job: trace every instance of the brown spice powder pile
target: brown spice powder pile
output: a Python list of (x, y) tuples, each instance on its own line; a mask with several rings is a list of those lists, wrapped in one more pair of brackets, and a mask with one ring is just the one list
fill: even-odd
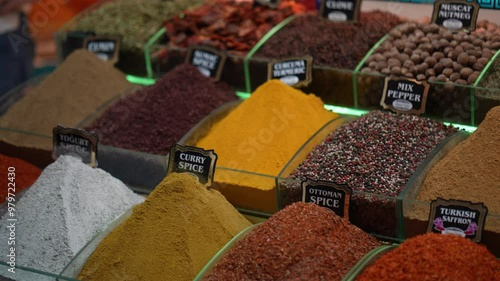
[[(95, 111), (102, 104), (131, 87), (123, 73), (99, 59), (93, 54), (85, 50), (79, 50), (74, 52), (32, 92), (11, 107), (0, 119), (0, 126), (39, 134), (52, 137), (52, 129), (59, 124), (73, 127), (79, 124), (86, 116)], [(40, 143), (40, 139), (34, 139), (23, 135), (1, 132), (3, 139), (10, 143), (23, 146), (42, 148), (50, 148), (51, 139), (47, 139), (44, 143)]]
[(327, 209), (313, 204), (299, 202), (289, 206), (277, 213), (238, 242), (235, 246), (216, 266), (206, 280), (341, 280), (350, 269), (368, 252), (379, 245), (378, 241), (350, 223)]
[[(429, 202), (439, 197), (446, 199), (450, 199), (463, 200), (475, 202), (483, 202), (488, 209), (489, 214), (500, 214), (500, 105), (489, 111), (485, 119), (474, 133), (464, 141), (454, 148), (430, 170), (418, 195), (417, 200), (422, 201)], [(500, 221), (492, 218), (488, 216), (486, 220), (485, 229), (492, 230), (496, 232), (500, 232)], [(410, 215), (422, 220), (427, 220), (427, 213), (423, 212), (418, 212)]]

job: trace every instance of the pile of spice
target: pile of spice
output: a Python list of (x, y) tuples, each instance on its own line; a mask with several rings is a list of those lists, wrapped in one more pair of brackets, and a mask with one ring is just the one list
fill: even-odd
[(217, 190), (204, 188), (191, 174), (173, 174), (166, 177), (149, 196), (144, 203), (134, 208), (132, 215), (109, 234), (98, 246), (85, 265), (79, 276), (79, 280), (144, 280), (161, 280), (190, 281), (215, 254), (231, 239), (241, 231), (251, 225)]
[(233, 249), (214, 267), (212, 271), (204, 280), (341, 280), (350, 269), (366, 254), (379, 245), (378, 241), (350, 223), (327, 209), (314, 204), (298, 202), (280, 211), (235, 244)]
[[(29, 187), (37, 180), (41, 173), (40, 169), (34, 165), (17, 158), (10, 157), (0, 154), (0, 171), (3, 171), (5, 173), (6, 177), (4, 181), (6, 187), (0, 189), (0, 204), (4, 202), (7, 198), (9, 193), (14, 194), (13, 198), (17, 199), (15, 195)], [(10, 186), (6, 183), (14, 183), (10, 185)], [(10, 187), (14, 188), (9, 190)]]
[(197, 68), (191, 65), (184, 64), (178, 66), (158, 80), (156, 84), (142, 89), (132, 94), (124, 96), (113, 104), (86, 129), (94, 131), (99, 135), (101, 143), (113, 146), (156, 154), (166, 155), (174, 144), (178, 141), (195, 125), (203, 118), (216, 108), (226, 103), (238, 99), (229, 86), (221, 82), (217, 83), (201, 74)]
[(280, 1), (279, 9), (273, 9), (262, 5), (254, 6), (253, 1), (216, 0), (208, 2), (202, 6), (189, 10), (183, 12), (182, 15), (176, 16), (169, 20), (165, 24), (170, 45), (180, 47), (188, 47), (192, 45), (202, 45), (211, 46), (223, 50), (230, 50), (235, 52), (244, 53), (248, 52), (269, 30), (289, 16), (296, 14), (305, 12), (306, 8), (301, 4), (299, 4), (294, 1)]
[(184, 10), (203, 2), (203, 0), (150, 0), (146, 1), (130, 0), (114, 0), (106, 3), (96, 9), (78, 20), (74, 29), (84, 31), (94, 31), (98, 34), (106, 34), (123, 35), (122, 49), (129, 50), (143, 50), (144, 46), (153, 35), (160, 29), (165, 18), (169, 18)]
[[(474, 203), (483, 202), (488, 209), (488, 214), (500, 215), (500, 175), (499, 171), (500, 163), (500, 123), (500, 105), (489, 111), (486, 117), (474, 133), (447, 153), (429, 172), (417, 196), (417, 201), (430, 202), (437, 198), (470, 201)], [(427, 222), (429, 209), (425, 210), (418, 208), (407, 214), (409, 218)], [(500, 219), (487, 215), (485, 229), (500, 233)]]
[[(58, 274), (84, 245), (95, 235), (104, 228), (113, 220), (125, 211), (144, 200), (141, 196), (135, 194), (120, 181), (103, 170), (86, 165), (78, 158), (71, 156), (61, 156), (53, 163), (45, 168), (36, 182), (25, 193), (20, 199), (16, 197), (15, 216), (18, 222), (15, 226), (15, 244), (16, 264), (43, 271)], [(0, 221), (0, 237), (9, 237), (11, 232), (8, 226), (12, 223), (9, 211)], [(1, 243), (0, 250), (4, 253), (9, 253), (10, 246), (6, 243)], [(4, 256), (3, 260), (8, 258)]]
[(319, 16), (315, 15), (300, 16), (291, 22), (272, 37), (259, 49), (255, 56), (268, 58), (281, 59), (287, 57), (294, 57), (308, 55), (308, 54), (313, 56), (315, 64), (341, 68), (354, 69), (371, 47), (393, 28), (402, 22), (396, 15), (386, 12), (374, 11), (361, 13), (359, 22), (354, 24), (348, 23), (333, 22)]
[[(303, 180), (307, 179), (332, 181), (350, 186), (354, 191), (361, 192), (368, 194), (354, 194), (352, 198), (350, 219), (353, 223), (366, 231), (389, 236), (395, 235), (396, 224), (395, 209), (395, 197), (399, 195), (414, 172), (433, 148), (449, 135), (457, 131), (454, 128), (433, 120), (412, 115), (398, 114), (379, 111), (372, 111), (366, 115), (344, 125), (333, 132), (308, 155), (305, 161), (290, 174), (290, 179)], [(285, 184), (280, 187), (284, 206), (301, 200), (302, 191), (298, 184)], [(387, 198), (379, 198), (380, 194)]]
[(478, 245), (468, 239), (453, 235), (430, 234), (426, 234), (407, 240), (397, 248), (384, 255), (372, 265), (365, 269), (362, 273), (356, 280), (361, 281), (368, 281), (429, 280), (469, 280), (486, 281), (499, 280), (500, 272), (500, 261), (483, 246)]
[[(131, 87), (124, 74), (101, 60), (95, 55), (85, 50), (79, 50), (72, 53), (56, 70), (43, 80), (39, 86), (12, 106), (0, 119), (0, 127), (4, 127), (47, 136), (52, 136), (52, 130), (59, 124), (65, 126), (75, 127), (88, 115), (96, 111), (99, 106)], [(1, 138), (9, 143), (21, 146), (51, 149), (52, 143), (49, 137), (44, 143), (38, 138), (3, 131)]]
[(302, 145), (317, 131), (325, 124), (339, 115), (327, 111), (319, 98), (312, 94), (307, 95), (300, 91), (286, 85), (278, 80), (270, 80), (261, 86), (246, 100), (222, 120), (215, 124), (207, 134), (197, 142), (196, 146), (208, 149), (214, 149), (218, 156), (217, 166), (266, 175), (269, 177), (218, 169), (215, 175), (215, 182), (220, 183), (220, 190), (230, 202), (237, 206), (272, 212), (276, 211), (276, 195), (274, 178)]

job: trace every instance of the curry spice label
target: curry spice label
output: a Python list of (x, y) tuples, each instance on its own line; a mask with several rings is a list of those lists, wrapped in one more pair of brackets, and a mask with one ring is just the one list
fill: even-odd
[(417, 81), (414, 79), (403, 78), (390, 76), (385, 78), (383, 93), (380, 105), (385, 109), (389, 109), (395, 112), (402, 113), (423, 114), (425, 111), (427, 98), (430, 86), (426, 81)]
[(349, 219), (349, 209), (352, 190), (349, 186), (337, 184), (333, 182), (325, 181), (315, 181), (308, 179), (302, 182), (302, 201), (306, 203), (312, 203), (329, 209), (339, 216)]
[(205, 150), (201, 148), (188, 146), (184, 146), (177, 144), (171, 149), (170, 153), (167, 174), (174, 173), (188, 173), (196, 177), (200, 183), (208, 187), (212, 186), (217, 158), (217, 154), (212, 150)]
[(204, 76), (213, 78), (217, 81), (219, 80), (225, 63), (226, 57), (225, 53), (210, 47), (202, 46), (195, 46), (190, 48), (186, 61), (189, 64), (196, 66)]
[(313, 59), (310, 55), (302, 58), (289, 58), (281, 60), (276, 60), (269, 62), (268, 67), (268, 80), (274, 79), (278, 79), (287, 85), (295, 87), (300, 87), (309, 85), (312, 80), (312, 65)]
[(433, 13), (431, 22), (444, 27), (452, 31), (467, 31), (469, 32), (475, 30), (479, 9), (480, 7), (478, 3), (474, 2), (469, 2), (465, 0), (439, 0), (434, 3)]
[(80, 129), (70, 128), (66, 128), (59, 125), (53, 129), (53, 146), (52, 157), (55, 161), (60, 155), (73, 155), (81, 158), (84, 163), (88, 164), (92, 167), (97, 167), (97, 154), (98, 136), (93, 132), (88, 132)]
[(440, 198), (432, 201), (430, 215), (428, 225), (427, 232), (446, 234), (452, 234), (471, 239), (475, 242), (481, 242), (482, 232), (484, 228), (484, 224), (487, 213), (487, 207), (482, 203), (474, 203), (466, 201), (454, 200), (447, 200)]
[(325, 18), (331, 21), (348, 22), (359, 22), (359, 12), (361, 5), (361, 0), (322, 0), (320, 8), (320, 15)]
[(97, 55), (101, 60), (109, 62), (113, 64), (117, 63), (119, 59), (119, 53), (121, 42), (121, 36), (89, 36), (85, 38), (84, 44), (84, 48), (89, 51)]

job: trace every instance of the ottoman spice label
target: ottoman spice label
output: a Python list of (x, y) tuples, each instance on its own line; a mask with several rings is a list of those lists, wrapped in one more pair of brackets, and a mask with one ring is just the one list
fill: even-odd
[(442, 0), (434, 2), (434, 8), (432, 18), (432, 23), (435, 23), (448, 29), (454, 31), (471, 31), (475, 30), (479, 9), (479, 5), (475, 2), (469, 2), (465, 0)]
[(190, 48), (188, 55), (186, 59), (186, 63), (196, 66), (204, 76), (213, 78), (218, 81), (220, 78), (224, 64), (226, 59), (226, 55), (222, 52), (212, 48), (203, 46), (195, 46)]
[(359, 12), (361, 5), (361, 0), (321, 0), (320, 15), (325, 18), (332, 21), (339, 21), (343, 22), (347, 21), (352, 22), (357, 22), (359, 18)]
[(425, 111), (427, 97), (430, 86), (426, 81), (417, 81), (413, 79), (391, 77), (393, 76), (385, 78), (383, 93), (380, 105), (385, 109), (389, 109), (395, 112), (404, 113), (423, 114)]
[(349, 186), (337, 184), (333, 182), (325, 181), (315, 181), (308, 179), (302, 182), (302, 191), (303, 189), (302, 201), (306, 203), (312, 203), (329, 209), (339, 216), (349, 219), (349, 209), (352, 190)]
[(171, 173), (188, 173), (196, 177), (200, 183), (208, 187), (212, 185), (217, 158), (217, 154), (212, 150), (205, 150), (200, 148), (176, 144), (171, 150), (168, 166), (167, 175)]
[(447, 200), (440, 198), (432, 201), (431, 208), (427, 232), (458, 235), (464, 237), (469, 238), (475, 242), (480, 242), (485, 220), (487, 213), (487, 207), (482, 203), (473, 203), (465, 201), (455, 200)]
[(97, 167), (97, 159), (96, 161), (97, 152), (98, 136), (93, 132), (89, 132), (79, 129), (71, 128), (67, 128), (60, 126), (58, 126), (53, 129), (53, 145), (52, 158), (55, 160), (60, 156), (65, 154), (74, 155), (82, 159), (82, 162), (88, 164), (92, 167)]
[(90, 36), (85, 39), (84, 44), (84, 48), (89, 51), (97, 55), (101, 60), (110, 62), (113, 64), (117, 63), (119, 59), (119, 51), (121, 43), (121, 36)]
[(288, 58), (283, 60), (279, 60), (271, 61), (268, 65), (268, 80), (277, 79), (281, 80), (285, 84), (289, 86), (298, 87), (307, 86), (312, 80), (312, 64), (313, 58), (310, 56), (306, 56), (302, 58)]

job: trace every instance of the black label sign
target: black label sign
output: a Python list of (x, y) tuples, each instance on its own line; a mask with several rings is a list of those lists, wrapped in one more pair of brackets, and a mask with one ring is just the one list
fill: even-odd
[(340, 185), (332, 182), (322, 181), (313, 181), (308, 179), (308, 180), (302, 182), (302, 188), (303, 192), (302, 201), (306, 203), (313, 203), (329, 209), (338, 215), (347, 219), (349, 218), (349, 212), (350, 200), (352, 192), (352, 189), (346, 185)]
[(450, 30), (455, 31), (473, 31), (476, 27), (476, 23), (480, 6), (475, 2), (469, 2), (465, 0), (442, 0), (434, 2), (434, 6), (432, 20), (431, 22), (444, 27)]
[(427, 97), (430, 86), (426, 81), (417, 81), (413, 79), (392, 77), (393, 76), (385, 78), (383, 94), (380, 104), (384, 109), (389, 109), (395, 112), (406, 113), (421, 114), (425, 112), (426, 102)]
[(186, 62), (197, 67), (204, 76), (209, 77), (215, 78), (215, 80), (219, 80), (223, 69), (226, 58), (226, 55), (222, 52), (209, 47), (201, 46), (196, 46), (191, 48), (189, 52), (187, 57)]
[(205, 150), (200, 148), (180, 145), (177, 144), (171, 149), (168, 167), (167, 174), (174, 173), (188, 173), (196, 177), (200, 183), (208, 187), (212, 185), (217, 158), (217, 154), (212, 150)]
[(331, 21), (338, 21), (343, 22), (348, 21), (353, 22), (357, 22), (359, 18), (359, 12), (361, 5), (361, 0), (322, 0), (321, 3), (320, 12), (321, 16)]
[(271, 61), (268, 65), (268, 80), (275, 79), (279, 79), (284, 83), (290, 86), (298, 87), (307, 86), (312, 80), (312, 62), (313, 58), (311, 56), (307, 56), (303, 58), (290, 58), (278, 61)]
[(53, 129), (53, 146), (52, 157), (54, 160), (63, 155), (73, 155), (81, 158), (83, 162), (93, 167), (97, 167), (97, 154), (98, 136), (93, 132), (88, 132), (80, 129), (70, 128), (66, 128), (59, 125)]
[(465, 201), (455, 200), (447, 200), (439, 198), (431, 202), (431, 209), (427, 231), (429, 233), (437, 233), (458, 235), (472, 240), (476, 242), (481, 242), (482, 232), (484, 228), (484, 224), (487, 213), (487, 207), (482, 203), (473, 203)]
[(108, 61), (114, 64), (118, 62), (119, 57), (119, 53), (121, 38), (118, 36), (90, 36), (85, 39), (84, 44), (84, 48), (91, 52), (96, 54), (101, 60)]
[(278, 7), (280, 3), (280, 0), (254, 0), (254, 6), (259, 6), (257, 5), (266, 6), (270, 8), (274, 9)]

